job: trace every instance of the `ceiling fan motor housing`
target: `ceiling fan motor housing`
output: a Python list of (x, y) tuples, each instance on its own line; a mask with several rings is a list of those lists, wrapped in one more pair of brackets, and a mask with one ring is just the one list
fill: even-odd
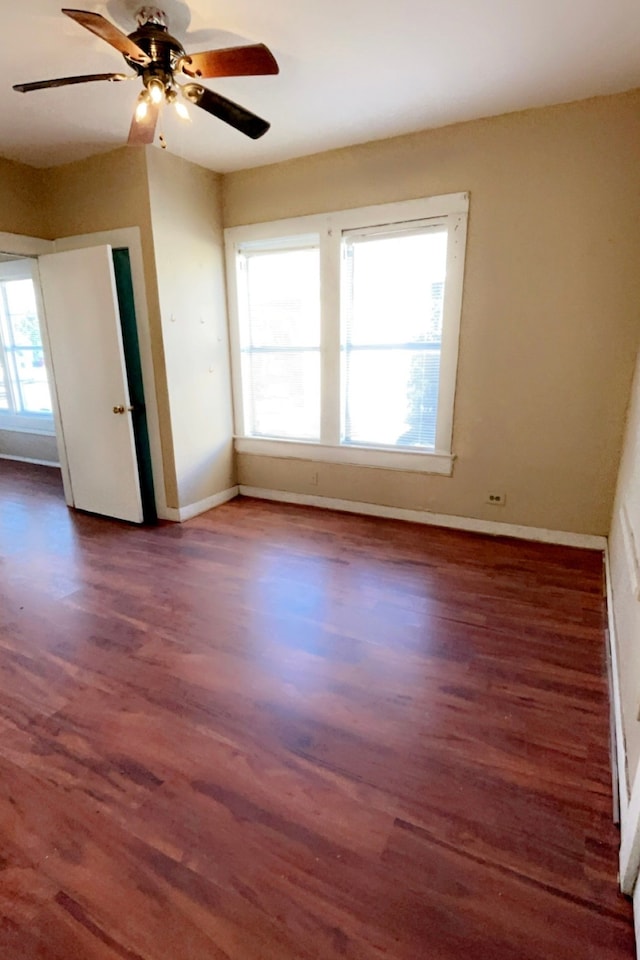
[[(185, 57), (185, 52), (179, 41), (169, 34), (165, 25), (149, 21), (129, 35), (129, 39), (147, 54), (150, 62), (145, 65), (139, 63), (125, 55), (127, 62), (142, 78), (146, 86), (151, 78), (159, 78), (165, 88), (172, 83), (174, 71), (179, 60)], [(147, 10), (156, 8), (142, 8)]]

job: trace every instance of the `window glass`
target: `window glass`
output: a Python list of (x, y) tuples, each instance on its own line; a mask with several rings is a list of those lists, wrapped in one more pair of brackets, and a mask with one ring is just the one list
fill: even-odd
[(245, 309), (241, 329), (241, 342), (245, 432), (251, 436), (317, 440), (320, 435), (320, 279), (319, 250), (311, 248), (254, 252), (245, 254), (241, 274)]
[(0, 409), (17, 415), (44, 415), (50, 418), (52, 413), (51, 398), (45, 366), (33, 281), (29, 278), (10, 280), (0, 280)]
[(0, 410), (9, 410), (9, 399), (7, 385), (3, 365), (0, 361)]
[(431, 448), (435, 447), (447, 249), (447, 230), (427, 227), (391, 235), (366, 234), (343, 239), (342, 428), (342, 443)]

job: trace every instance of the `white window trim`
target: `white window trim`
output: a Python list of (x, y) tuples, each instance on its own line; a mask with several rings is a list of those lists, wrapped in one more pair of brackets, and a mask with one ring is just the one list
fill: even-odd
[(349, 444), (325, 444), (311, 441), (295, 441), (284, 439), (269, 439), (235, 436), (235, 448), (236, 452), (280, 458), (308, 460), (329, 463), (342, 463), (402, 471), (451, 475), (454, 458), (451, 454), (430, 451), (421, 451), (409, 452), (395, 448), (364, 446)]
[[(352, 464), (407, 471), (451, 475), (454, 457), (452, 449), (453, 420), (469, 198), (469, 194), (465, 192), (280, 220), (271, 222), (237, 226), (225, 229), (225, 244), (235, 420), (236, 426), (235, 448), (237, 452), (268, 456)], [(241, 245), (314, 234), (320, 237), (321, 265), (321, 327), (323, 339), (339, 337), (341, 297), (340, 266), (342, 234), (348, 231), (445, 217), (449, 235), (440, 368), (440, 382), (435, 451), (407, 451), (374, 446), (363, 446), (339, 443), (340, 371), (323, 362), (322, 377), (322, 442), (314, 442), (256, 438), (245, 435), (244, 429), (238, 306), (237, 253)]]

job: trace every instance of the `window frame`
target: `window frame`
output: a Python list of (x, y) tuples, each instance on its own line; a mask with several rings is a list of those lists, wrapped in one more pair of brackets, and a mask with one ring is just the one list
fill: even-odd
[[(319, 238), (318, 234), (298, 235), (280, 238), (275, 242), (253, 241), (237, 243), (236, 248), (236, 276), (240, 276), (248, 267), (248, 262), (251, 258), (274, 253), (287, 253), (308, 250), (318, 250), (318, 267), (320, 267), (320, 259)], [(270, 348), (252, 348), (242, 345), (244, 336), (248, 337), (250, 326), (249, 292), (247, 284), (243, 284), (242, 295), (236, 298), (237, 318), (237, 334), (239, 357), (239, 381), (241, 401), (239, 408), (242, 410), (243, 428), (245, 420), (245, 411), (251, 404), (251, 391), (243, 374), (249, 357), (255, 352), (269, 352)], [(323, 354), (321, 338), (322, 334), (322, 316), (319, 320), (320, 336), (317, 349), (321, 366)], [(250, 434), (251, 439), (274, 439), (260, 434)], [(294, 442), (320, 442), (312, 439), (294, 438)], [(322, 398), (319, 397), (320, 417), (322, 413)], [(293, 346), (291, 352), (297, 352), (302, 348)], [(319, 369), (320, 380), (322, 384), (322, 368)], [(278, 440), (288, 440), (292, 439), (279, 437)], [(278, 348), (271, 348), (275, 354)]]
[[(30, 279), (33, 283), (38, 321), (40, 329), (41, 343), (40, 348), (24, 348), (41, 350), (46, 371), (48, 368), (41, 302), (39, 291), (39, 277), (36, 258), (26, 256), (0, 262), (0, 284), (6, 281)], [(0, 430), (41, 435), (55, 435), (54, 414), (50, 413), (29, 412), (1, 409), (0, 414)], [(6, 367), (5, 347), (0, 343), (0, 362), (6, 377), (10, 376)], [(49, 381), (50, 393), (52, 388)]]
[[(452, 447), (454, 410), (469, 200), (469, 194), (464, 192), (233, 227), (225, 229), (225, 244), (235, 427), (234, 441), (237, 452), (271, 456), (451, 475), (454, 457)], [(413, 221), (442, 221), (447, 230), (448, 241), (435, 450), (428, 450), (341, 443), (340, 432), (342, 394), (340, 354), (342, 306), (341, 264), (343, 235), (370, 228), (401, 229)], [(239, 310), (238, 251), (244, 246), (312, 235), (319, 236), (320, 258), (321, 363), (321, 442), (259, 438), (246, 435), (244, 422)]]

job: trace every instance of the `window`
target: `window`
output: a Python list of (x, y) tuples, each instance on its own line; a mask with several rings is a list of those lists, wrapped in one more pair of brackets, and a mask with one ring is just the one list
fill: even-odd
[(35, 268), (32, 260), (9, 260), (0, 263), (0, 429), (16, 429), (34, 432), (53, 433), (52, 408), (39, 323), (34, 282)]
[(238, 251), (238, 268), (242, 277), (242, 299), (239, 305), (243, 400), (247, 433), (252, 436), (312, 440), (320, 440), (320, 270), (318, 237), (306, 241), (300, 237), (274, 246), (259, 244), (240, 244)]
[(343, 401), (342, 442), (347, 443), (435, 449), (442, 323), (442, 308), (446, 269), (447, 230), (427, 222), (397, 227), (391, 232), (387, 229), (343, 234), (343, 318), (341, 348), (343, 363)]
[(242, 451), (451, 474), (451, 442), (468, 200), (467, 194), (458, 194), (226, 230), (236, 417), (236, 448)]

